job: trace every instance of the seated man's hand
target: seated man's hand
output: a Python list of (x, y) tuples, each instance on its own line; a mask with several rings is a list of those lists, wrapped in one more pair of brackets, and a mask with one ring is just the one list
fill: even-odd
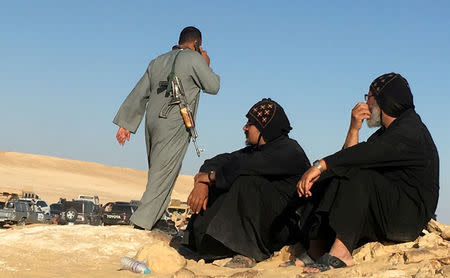
[(364, 119), (369, 119), (371, 115), (368, 104), (366, 103), (359, 103), (352, 109), (351, 118), (350, 130), (354, 131), (358, 131), (361, 129), (362, 125)]
[(208, 184), (200, 182), (194, 182), (194, 187), (189, 196), (187, 200), (187, 204), (188, 204), (192, 212), (196, 214), (200, 213), (201, 209), (206, 210), (206, 208), (208, 200), (208, 195), (209, 191)]
[(301, 178), (297, 184), (297, 190), (299, 197), (304, 197), (302, 196), (309, 197), (313, 195), (311, 194), (310, 190), (314, 183), (315, 182), (319, 179), (321, 172), (317, 167), (313, 166), (312, 166), (303, 174)]
[(194, 183), (205, 183), (209, 185), (210, 185), (211, 182), (208, 176), (208, 173), (204, 172), (200, 172), (196, 174), (194, 178)]

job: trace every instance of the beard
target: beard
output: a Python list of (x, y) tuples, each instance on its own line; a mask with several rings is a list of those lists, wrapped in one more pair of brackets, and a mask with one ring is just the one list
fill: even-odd
[(251, 146), (252, 145), (249, 141), (248, 135), (249, 137), (248, 131), (244, 131), (246, 139), (245, 140), (245, 146)]
[(371, 112), (371, 116), (370, 118), (366, 120), (367, 125), (369, 128), (376, 127), (380, 127), (381, 125), (381, 110), (377, 102), (374, 102), (372, 106)]

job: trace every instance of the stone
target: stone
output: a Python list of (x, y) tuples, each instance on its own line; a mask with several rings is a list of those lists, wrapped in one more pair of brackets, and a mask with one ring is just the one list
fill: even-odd
[(450, 263), (450, 257), (446, 257), (444, 258), (440, 258), (439, 261), (441, 263), (444, 265), (449, 265)]
[(443, 243), (443, 240), (441, 236), (435, 233), (430, 233), (426, 235), (425, 235), (422, 237), (420, 237), (417, 243), (419, 248), (421, 247), (425, 247), (434, 248), (438, 246)]
[(388, 253), (380, 242), (370, 242), (357, 249), (353, 251), (353, 257), (356, 263), (357, 262), (361, 262), (373, 259), (373, 258), (386, 255)]
[(181, 269), (186, 266), (186, 259), (179, 254), (174, 248), (170, 247), (168, 242), (162, 241), (155, 241), (154, 242), (143, 246), (138, 252), (135, 259), (139, 261), (145, 261), (150, 270), (154, 273), (170, 274), (175, 273)]
[(434, 254), (429, 251), (430, 250), (424, 249), (416, 249), (414, 250), (406, 251), (404, 254), (404, 260), (406, 264), (417, 263), (434, 258)]
[(262, 277), (262, 274), (259, 272), (255, 270), (246, 270), (248, 271), (239, 272), (234, 274), (228, 277), (233, 278), (258, 278)]
[(427, 278), (435, 276), (435, 269), (431, 266), (433, 265), (427, 264), (422, 264), (419, 268), (419, 269), (416, 274), (411, 277), (416, 278)]
[(181, 269), (172, 275), (172, 278), (194, 278), (196, 277), (195, 273), (187, 269), (183, 268)]
[(224, 258), (226, 259), (222, 259), (213, 261), (213, 263), (211, 264), (216, 265), (221, 267), (225, 266), (225, 265), (229, 260), (230, 262), (230, 258)]
[(428, 231), (435, 233), (439, 235), (445, 240), (450, 240), (450, 225), (446, 225), (432, 219), (433, 220), (430, 220), (427, 226)]
[(387, 261), (390, 265), (396, 266), (404, 263), (404, 254), (402, 251), (401, 253), (397, 252), (398, 253), (395, 253), (390, 256), (389, 257)]
[(304, 247), (299, 243), (296, 244), (287, 246), (284, 246), (278, 253), (276, 257), (277, 257), (282, 261), (288, 261), (293, 259), (298, 256), (305, 251)]
[(441, 274), (442, 276), (446, 278), (450, 278), (450, 265), (446, 265), (442, 267), (436, 271), (437, 274)]
[(407, 272), (406, 272), (402, 270), (392, 269), (394, 270), (388, 269), (390, 270), (383, 270), (369, 274), (365, 274), (364, 277), (377, 278), (387, 278), (408, 277)]

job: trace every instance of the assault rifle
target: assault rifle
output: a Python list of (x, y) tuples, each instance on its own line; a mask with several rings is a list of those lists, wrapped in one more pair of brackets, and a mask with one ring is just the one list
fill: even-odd
[(166, 91), (170, 94), (171, 100), (161, 109), (159, 117), (163, 118), (167, 118), (167, 116), (170, 111), (175, 105), (179, 106), (180, 113), (183, 119), (186, 128), (189, 132), (197, 154), (200, 158), (200, 152), (204, 151), (204, 149), (200, 149), (197, 144), (196, 140), (198, 136), (195, 126), (195, 123), (192, 111), (187, 101), (181, 82), (177, 76), (173, 75), (169, 77), (169, 81), (162, 81), (159, 83), (160, 87), (167, 87)]

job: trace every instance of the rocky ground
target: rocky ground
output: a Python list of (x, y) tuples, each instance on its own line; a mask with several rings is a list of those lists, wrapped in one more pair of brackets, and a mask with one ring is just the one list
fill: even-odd
[(123, 256), (134, 257), (139, 260), (146, 261), (152, 272), (148, 277), (204, 277), (293, 277), (327, 277), (331, 278), (368, 277), (450, 277), (450, 226), (431, 221), (423, 235), (413, 242), (399, 244), (383, 243), (369, 243), (354, 251), (356, 266), (332, 270), (317, 274), (302, 274), (302, 268), (294, 266), (282, 268), (277, 266), (282, 262), (291, 258), (300, 251), (299, 246), (287, 246), (268, 260), (259, 263), (251, 269), (231, 269), (223, 266), (227, 260), (222, 260), (207, 264), (202, 261), (187, 260), (178, 254), (176, 250), (169, 246), (170, 238), (164, 234), (133, 229), (129, 226), (107, 226), (68, 225), (64, 226), (52, 225), (33, 225), (22, 227), (11, 227), (0, 230), (1, 245), (0, 260), (0, 277), (122, 277), (135, 277), (146, 276), (142, 274), (136, 274), (120, 269), (119, 259)]

